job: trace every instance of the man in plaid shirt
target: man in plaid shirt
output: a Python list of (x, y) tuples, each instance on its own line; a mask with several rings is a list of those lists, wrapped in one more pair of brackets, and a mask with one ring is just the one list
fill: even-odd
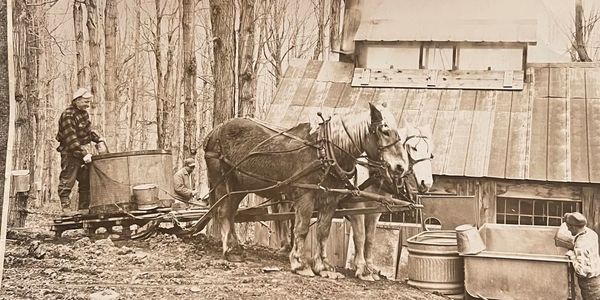
[(62, 112), (59, 121), (59, 126), (56, 139), (60, 144), (57, 149), (61, 154), (61, 171), (59, 179), (58, 193), (60, 198), (62, 208), (65, 215), (69, 215), (70, 199), (70, 194), (76, 180), (79, 184), (79, 197), (78, 208), (81, 213), (85, 213), (89, 206), (90, 199), (89, 170), (87, 166), (92, 160), (90, 155), (83, 146), (88, 144), (92, 141), (98, 143), (102, 141), (101, 137), (91, 129), (91, 124), (87, 110), (90, 106), (90, 101), (93, 96), (86, 88), (79, 88), (73, 95), (72, 104)]

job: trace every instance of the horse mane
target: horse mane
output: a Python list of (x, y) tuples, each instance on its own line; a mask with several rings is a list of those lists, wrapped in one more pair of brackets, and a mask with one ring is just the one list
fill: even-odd
[[(360, 155), (364, 147), (363, 143), (369, 133), (369, 128), (371, 124), (371, 118), (370, 111), (366, 110), (359, 113), (349, 112), (342, 114), (334, 114), (330, 121), (331, 139), (334, 144), (350, 153)], [(377, 108), (382, 114), (383, 120), (390, 128), (395, 129), (397, 128), (397, 122), (390, 110), (383, 106), (377, 104)], [(360, 150), (361, 152), (355, 153)]]

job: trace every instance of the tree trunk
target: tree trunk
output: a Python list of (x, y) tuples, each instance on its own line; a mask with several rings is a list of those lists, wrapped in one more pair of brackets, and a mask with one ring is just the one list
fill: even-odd
[(112, 146), (113, 149), (118, 152), (120, 151), (118, 137), (117, 126), (119, 118), (119, 113), (117, 109), (118, 97), (116, 90), (117, 80), (117, 67), (116, 45), (117, 23), (117, 5), (116, 1), (107, 1), (105, 8), (105, 61), (104, 65), (105, 77), (105, 82), (104, 86), (105, 94), (105, 137), (107, 145)]
[(257, 86), (256, 75), (254, 65), (255, 34), (254, 23), (255, 0), (240, 0), (240, 27), (241, 31), (238, 51), (239, 55), (239, 89), (240, 95), (239, 100), (239, 116), (249, 116), (254, 117), (256, 108), (256, 90)]
[(136, 108), (139, 101), (138, 97), (139, 79), (140, 70), (139, 66), (140, 62), (140, 56), (139, 52), (140, 48), (140, 40), (141, 18), (141, 0), (136, 0), (136, 14), (134, 38), (134, 71), (132, 87), (132, 95), (131, 102), (129, 108), (129, 128), (127, 136), (127, 147), (129, 151), (134, 150), (134, 140), (135, 134), (137, 127), (137, 119)]
[(89, 60), (90, 86), (91, 92), (94, 96), (91, 101), (90, 116), (93, 127), (99, 128), (101, 124), (99, 123), (102, 119), (102, 105), (101, 96), (99, 93), (99, 81), (100, 79), (99, 74), (100, 70), (99, 66), (100, 56), (100, 45), (97, 32), (98, 26), (98, 16), (96, 0), (86, 0), (87, 18), (87, 23), (86, 23), (88, 30)]
[(219, 124), (233, 117), (234, 115), (234, 75), (232, 58), (234, 57), (234, 8), (233, 3), (229, 0), (211, 0), (210, 5), (213, 40), (214, 64), (213, 70), (214, 82), (214, 98), (213, 125)]
[(167, 128), (165, 128), (165, 111), (164, 102), (165, 100), (162, 94), (164, 90), (164, 86), (162, 68), (161, 37), (162, 14), (161, 9), (162, 8), (160, 0), (155, 0), (156, 12), (156, 29), (153, 47), (155, 58), (157, 77), (156, 76), (157, 83), (155, 95), (156, 95), (156, 101), (157, 113), (156, 115), (157, 121), (158, 149), (168, 149), (170, 146), (165, 132)]
[(579, 61), (584, 62), (590, 62), (592, 61), (587, 52), (587, 51), (584, 39), (584, 25), (583, 27), (584, 19), (583, 7), (582, 2), (584, 0), (576, 0), (576, 8), (575, 27), (576, 31), (575, 38), (575, 45), (576, 49), (579, 59)]
[(86, 72), (84, 54), (84, 46), (83, 23), (83, 11), (81, 2), (77, 1), (74, 1), (73, 6), (74, 30), (75, 35), (76, 55), (77, 86), (81, 87), (85, 86), (86, 82)]
[[(318, 32), (317, 35), (317, 39), (312, 58), (314, 60), (318, 60), (320, 55), (324, 50), (324, 37), (325, 17), (324, 13), (325, 9), (325, 5), (324, 0), (317, 0), (316, 7), (315, 7), (317, 19), (317, 28)], [(323, 59), (325, 58), (323, 55)]]
[(183, 40), (184, 62), (184, 93), (185, 97), (184, 106), (184, 130), (183, 135), (184, 139), (183, 150), (183, 154), (184, 158), (190, 157), (195, 155), (197, 149), (196, 140), (196, 111), (197, 109), (195, 93), (197, 66), (195, 54), (195, 32), (194, 28), (195, 12), (194, 8), (195, 0), (183, 0), (183, 11), (182, 18)]
[(341, 0), (331, 0), (330, 33), (330, 46), (332, 51), (339, 51), (340, 49), (341, 36), (340, 35), (340, 21), (341, 13), (340, 15), (341, 7)]

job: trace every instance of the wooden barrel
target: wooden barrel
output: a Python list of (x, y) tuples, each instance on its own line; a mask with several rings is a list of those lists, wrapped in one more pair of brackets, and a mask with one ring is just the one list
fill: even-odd
[(455, 299), (461, 298), (464, 293), (464, 275), (463, 258), (458, 255), (457, 248), (456, 232), (448, 230), (442, 230), (438, 231), (429, 231), (420, 233), (408, 239), (408, 251), (409, 279), (408, 284), (425, 291), (441, 293)]
[(94, 214), (111, 213), (119, 211), (129, 211), (137, 208), (132, 192), (134, 186), (146, 184), (155, 184), (158, 188), (158, 199), (156, 207), (169, 207), (173, 201), (173, 173), (171, 152), (162, 150), (138, 151), (102, 154), (94, 156), (90, 168), (90, 213)]

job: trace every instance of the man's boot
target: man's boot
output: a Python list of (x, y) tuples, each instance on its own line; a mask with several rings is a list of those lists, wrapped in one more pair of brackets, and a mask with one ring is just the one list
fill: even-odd
[(71, 202), (69, 197), (60, 197), (60, 200), (62, 212), (61, 216), (64, 217), (69, 217), (73, 216), (76, 212), (72, 211), (70, 206)]
[(90, 192), (81, 192), (80, 190), (79, 194), (78, 205), (78, 213), (82, 215), (86, 215), (89, 214), (90, 196)]

